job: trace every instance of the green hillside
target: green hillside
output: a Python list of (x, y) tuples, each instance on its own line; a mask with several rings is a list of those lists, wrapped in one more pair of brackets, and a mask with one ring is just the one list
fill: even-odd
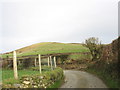
[[(17, 52), (17, 56), (23, 56), (30, 55), (43, 54), (41, 55), (46, 54), (61, 53), (67, 53), (82, 52), (88, 52), (89, 50), (85, 47), (80, 44), (65, 43), (61, 43), (51, 42), (46, 42), (42, 43), (39, 43), (28, 46), (20, 49), (16, 50)], [(13, 54), (11, 53), (7, 53), (9, 54), (4, 54), (3, 57), (4, 58), (8, 56), (11, 56)]]

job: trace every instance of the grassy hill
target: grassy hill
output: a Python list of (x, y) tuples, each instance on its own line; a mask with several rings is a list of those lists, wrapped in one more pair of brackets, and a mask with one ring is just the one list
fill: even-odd
[[(17, 56), (22, 56), (31, 55), (42, 54), (42, 55), (46, 54), (61, 53), (67, 53), (82, 52), (88, 52), (89, 50), (85, 47), (80, 44), (68, 43), (64, 43), (50, 42), (42, 42), (44, 43), (39, 43), (28, 46), (20, 49), (16, 50), (17, 52)], [(4, 54), (3, 57), (4, 58), (8, 56), (11, 56), (12, 54), (12, 52), (6, 54)]]

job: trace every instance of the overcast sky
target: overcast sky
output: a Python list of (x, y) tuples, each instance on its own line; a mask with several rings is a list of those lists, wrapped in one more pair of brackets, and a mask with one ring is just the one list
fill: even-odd
[(79, 43), (84, 42), (84, 40), (90, 37), (98, 37), (101, 41), (102, 39), (102, 43), (112, 43), (110, 42), (118, 37), (118, 1), (120, 0), (5, 0), (1, 0), (0, 7), (0, 52), (6, 52), (14, 50), (23, 47), (36, 43), (43, 42), (57, 42), (72, 43), (70, 42)]

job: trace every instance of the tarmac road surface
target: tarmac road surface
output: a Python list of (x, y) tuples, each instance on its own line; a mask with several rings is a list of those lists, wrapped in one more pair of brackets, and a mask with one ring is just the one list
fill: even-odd
[(107, 87), (102, 81), (102, 80), (95, 76), (86, 72), (82, 71), (67, 70), (64, 71), (65, 79), (65, 83), (60, 87), (63, 88), (107, 88)]

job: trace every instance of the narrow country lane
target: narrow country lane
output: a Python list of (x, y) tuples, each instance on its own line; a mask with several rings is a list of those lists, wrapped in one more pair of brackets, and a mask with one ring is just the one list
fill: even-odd
[(82, 71), (67, 70), (64, 71), (65, 77), (65, 83), (60, 87), (63, 88), (107, 88), (107, 86), (101, 81), (103, 80), (101, 80), (95, 76), (86, 72)]

